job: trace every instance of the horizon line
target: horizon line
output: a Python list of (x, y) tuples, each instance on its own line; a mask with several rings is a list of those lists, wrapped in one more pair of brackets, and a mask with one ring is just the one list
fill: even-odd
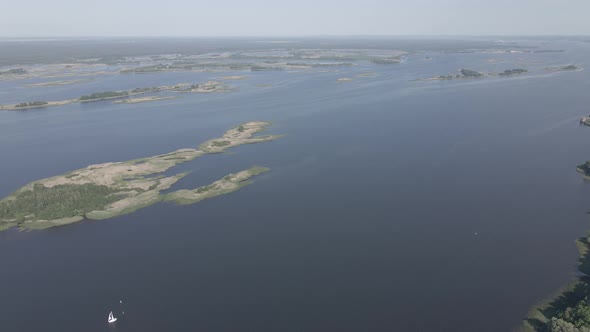
[(296, 35), (259, 35), (254, 34), (250, 35), (47, 35), (43, 36), (39, 35), (7, 36), (0, 35), (0, 39), (47, 39), (66, 38), (70, 39), (75, 38), (166, 38), (345, 38), (349, 37), (378, 38), (405, 37), (509, 37), (590, 37), (590, 34), (330, 34)]

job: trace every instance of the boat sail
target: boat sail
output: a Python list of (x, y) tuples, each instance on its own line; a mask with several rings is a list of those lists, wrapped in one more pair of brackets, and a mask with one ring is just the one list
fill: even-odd
[(111, 323), (115, 323), (113, 322), (117, 321), (117, 319), (118, 318), (114, 317), (112, 310), (109, 314), (108, 318), (108, 322)]

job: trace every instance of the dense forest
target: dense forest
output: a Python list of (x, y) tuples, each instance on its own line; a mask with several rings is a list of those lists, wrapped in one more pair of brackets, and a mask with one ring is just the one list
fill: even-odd
[(80, 216), (92, 211), (101, 209), (119, 199), (114, 195), (110, 195), (117, 192), (108, 187), (89, 183), (88, 184), (76, 185), (69, 184), (65, 185), (59, 185), (49, 188), (39, 184), (34, 185), (32, 190), (20, 191), (13, 196), (0, 201), (0, 224), (7, 223), (12, 220), (20, 223), (26, 220), (26, 216), (34, 215), (36, 219), (43, 219), (48, 220)]

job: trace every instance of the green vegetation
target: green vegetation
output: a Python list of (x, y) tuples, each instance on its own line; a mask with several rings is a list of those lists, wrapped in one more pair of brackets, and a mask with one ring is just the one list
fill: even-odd
[(131, 89), (131, 93), (136, 94), (140, 93), (155, 92), (161, 90), (157, 87), (151, 87), (147, 88), (136, 88), (132, 90)]
[(547, 331), (552, 332), (590, 332), (590, 329), (585, 327), (576, 327), (576, 325), (564, 320), (556, 318), (552, 318), (547, 327)]
[(200, 145), (198, 149), (184, 148), (169, 153), (123, 162), (114, 162), (92, 165), (60, 175), (36, 181), (24, 186), (9, 196), (0, 201), (0, 231), (13, 227), (40, 229), (68, 224), (85, 219), (105, 219), (133, 212), (144, 207), (160, 202), (165, 199), (175, 201), (180, 200), (184, 204), (191, 204), (201, 200), (234, 191), (250, 183), (245, 180), (266, 170), (257, 167), (227, 176), (209, 185), (190, 191), (185, 190), (166, 194), (161, 193), (188, 174), (184, 173), (168, 176), (162, 175), (165, 171), (177, 165), (211, 153), (219, 153), (236, 146), (270, 141), (280, 137), (276, 135), (254, 136), (268, 126), (268, 122), (255, 121), (242, 124), (227, 131), (222, 137), (210, 140)]
[[(572, 303), (572, 306), (566, 307), (566, 309), (558, 312), (555, 321), (559, 321), (560, 320), (571, 324), (577, 328), (590, 327), (590, 309), (588, 297), (587, 298), (588, 291), (587, 289), (583, 289), (580, 295), (584, 296), (576, 302), (578, 303)], [(588, 284), (581, 284), (579, 288), (587, 288)]]
[(100, 186), (95, 184), (87, 183), (88, 184), (74, 185), (71, 184), (59, 185), (49, 188), (39, 184), (35, 184), (31, 190), (26, 190), (20, 191), (6, 199), (0, 201), (0, 225), (8, 223), (4, 220), (12, 220), (19, 224), (30, 219), (41, 219), (46, 220), (59, 219), (83, 215), (94, 210), (102, 209), (109, 204), (118, 200), (115, 196), (116, 191), (106, 186)]
[(525, 330), (543, 332), (590, 332), (590, 244), (588, 236), (577, 240), (576, 244), (580, 252), (579, 269), (584, 275), (571, 285), (559, 296), (548, 303), (540, 306), (533, 310), (529, 318), (524, 321)]
[(0, 75), (17, 74), (26, 74), (27, 72), (25, 69), (21, 68), (17, 68), (15, 69), (11, 69), (3, 71), (0, 71)]
[(581, 173), (586, 177), (590, 177), (590, 161), (588, 161), (583, 164), (578, 165), (576, 168), (577, 171)]
[(16, 105), (14, 106), (17, 108), (36, 107), (38, 107), (43, 106), (48, 104), (48, 102), (44, 101), (33, 101), (31, 102), (23, 102)]
[(199, 193), (203, 193), (208, 191), (214, 188), (212, 187), (214, 186), (208, 185), (207, 186), (203, 186), (196, 189), (196, 192)]
[(226, 146), (230, 145), (230, 141), (213, 141), (212, 144), (213, 146), (218, 147)]
[(285, 69), (285, 68), (280, 66), (264, 65), (252, 65), (250, 68), (251, 71), (280, 71)]
[(462, 75), (465, 77), (475, 78), (483, 76), (483, 74), (473, 70), (462, 68), (460, 71), (461, 75)]
[(524, 69), (508, 69), (510, 70), (505, 70), (504, 72), (497, 74), (500, 76), (509, 76), (522, 74), (528, 72), (528, 70)]
[(128, 69), (122, 70), (119, 72), (125, 74), (128, 73), (146, 73), (162, 71), (166, 70), (170, 68), (170, 66), (161, 64), (157, 64), (159, 65), (155, 65), (139, 67)]
[[(583, 275), (565, 289), (560, 295), (549, 302), (541, 305), (531, 311), (528, 318), (524, 322), (524, 331), (549, 332), (590, 332), (590, 235), (578, 239), (576, 243), (580, 256), (578, 263), (578, 269)], [(584, 175), (584, 179), (590, 179), (590, 160), (577, 166), (576, 170)], [(587, 118), (582, 118), (582, 123)]]
[(399, 58), (381, 58), (379, 59), (371, 59), (370, 62), (381, 65), (398, 64), (401, 62)]
[(80, 101), (91, 101), (95, 100), (111, 98), (124, 97), (129, 95), (129, 92), (125, 91), (106, 91), (108, 92), (104, 92), (94, 93), (89, 95), (85, 95), (79, 98)]
[(563, 69), (561, 70), (577, 70), (580, 68), (574, 65), (569, 65), (561, 68)]
[(206, 199), (233, 192), (247, 185), (251, 184), (250, 178), (270, 170), (268, 168), (260, 167), (252, 167), (252, 168), (233, 174), (228, 175), (217, 181), (209, 185), (198, 188), (194, 190), (179, 190), (165, 195), (163, 199), (165, 201), (171, 201), (180, 205), (193, 204)]

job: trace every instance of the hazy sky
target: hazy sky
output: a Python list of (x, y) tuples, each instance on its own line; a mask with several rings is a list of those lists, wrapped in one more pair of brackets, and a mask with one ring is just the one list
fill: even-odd
[(293, 0), (289, 1), (243, 0), (92, 0), (4, 0), (2, 7), (2, 16), (0, 20), (0, 35), (7, 37), (38, 36), (253, 36), (270, 35), (409, 35), (454, 34), (471, 35), (590, 34), (590, 0), (350, 0)]

